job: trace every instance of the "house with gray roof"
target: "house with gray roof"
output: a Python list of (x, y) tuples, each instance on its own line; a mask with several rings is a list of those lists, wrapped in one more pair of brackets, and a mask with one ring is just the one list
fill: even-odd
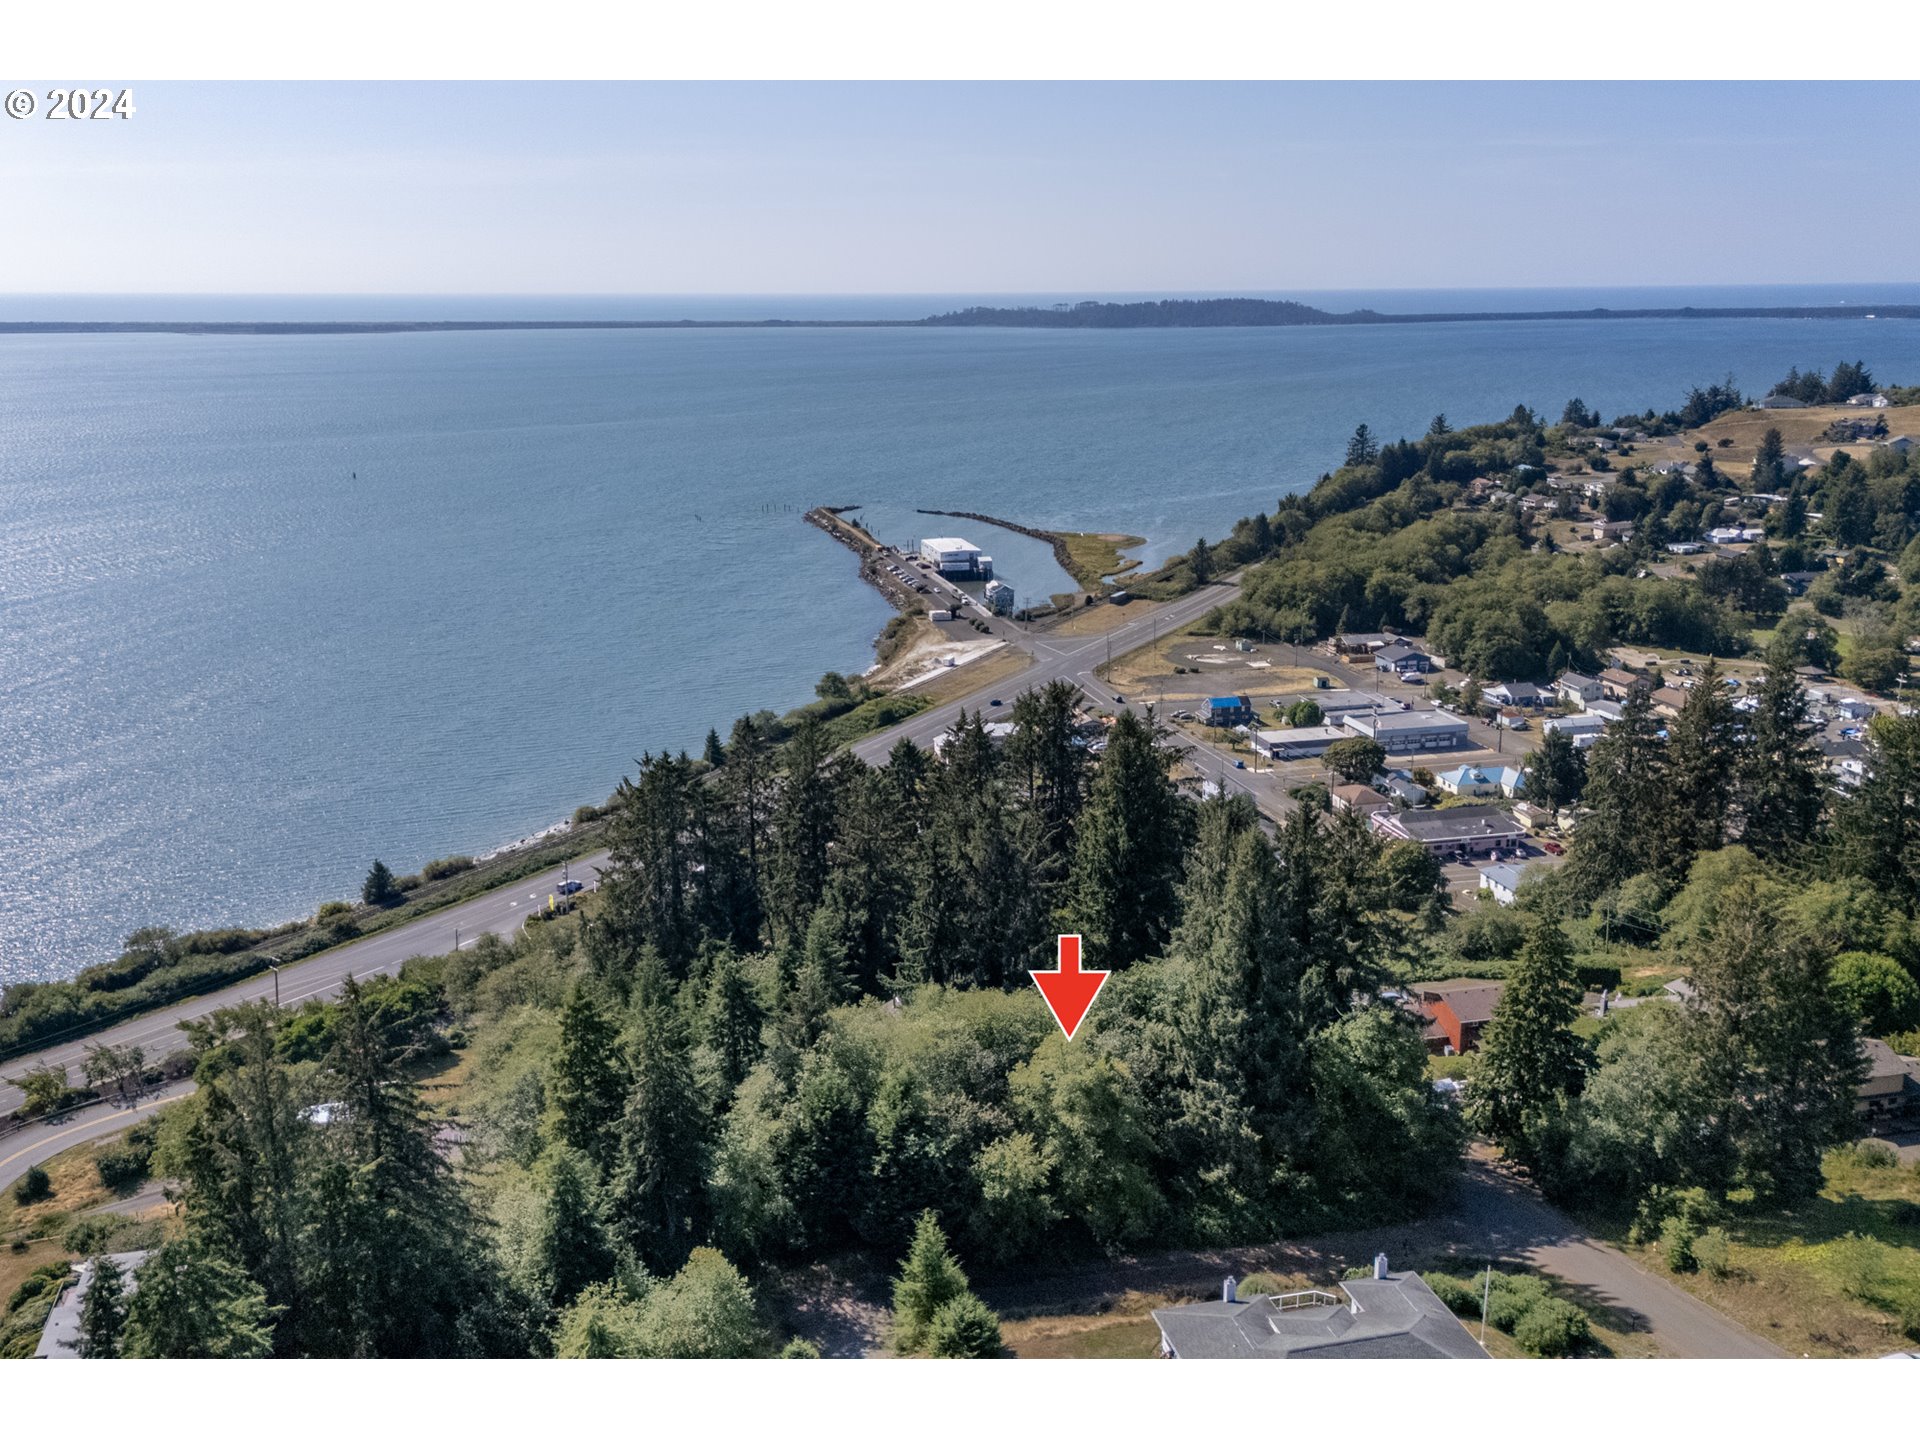
[(1390, 1272), (1386, 1255), (1378, 1255), (1370, 1277), (1340, 1282), (1339, 1291), (1313, 1290), (1240, 1299), (1235, 1279), (1227, 1277), (1219, 1300), (1152, 1311), (1161, 1335), (1161, 1354), (1166, 1358), (1217, 1359), (1380, 1359), (1491, 1358), (1416, 1272)]

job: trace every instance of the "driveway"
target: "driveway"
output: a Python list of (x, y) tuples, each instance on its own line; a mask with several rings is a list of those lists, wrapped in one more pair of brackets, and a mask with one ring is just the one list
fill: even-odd
[(1420, 1266), (1444, 1257), (1463, 1256), (1531, 1266), (1566, 1283), (1589, 1305), (1609, 1311), (1609, 1324), (1646, 1335), (1661, 1356), (1680, 1358), (1780, 1358), (1785, 1352), (1586, 1233), (1508, 1171), (1484, 1148), (1475, 1146), (1449, 1209), (1420, 1222), (1249, 1247), (1123, 1258), (1092, 1270), (977, 1287), (988, 1304), (1009, 1312), (1082, 1312), (1120, 1300), (1128, 1291), (1215, 1293), (1222, 1277), (1257, 1271), (1328, 1273), (1385, 1253), (1395, 1268)]

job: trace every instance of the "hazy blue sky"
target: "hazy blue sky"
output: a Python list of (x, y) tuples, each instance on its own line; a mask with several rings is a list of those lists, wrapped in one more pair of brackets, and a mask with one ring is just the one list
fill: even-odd
[(1916, 85), (1400, 84), (761, 85), (519, 84), (135, 85), (136, 116), (115, 122), (0, 121), (1, 291), (598, 293), (1119, 291), (1903, 280), (1920, 278), (1920, 196), (1897, 159), (1920, 99)]

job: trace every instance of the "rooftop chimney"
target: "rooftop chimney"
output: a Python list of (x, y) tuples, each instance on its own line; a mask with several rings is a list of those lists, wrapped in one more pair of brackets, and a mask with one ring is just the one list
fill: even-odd
[(1373, 1264), (1373, 1277), (1377, 1280), (1383, 1280), (1387, 1278), (1389, 1273), (1388, 1256), (1384, 1252), (1376, 1254)]
[(1222, 1303), (1232, 1304), (1237, 1302), (1237, 1283), (1235, 1277), (1229, 1275), (1224, 1279), (1222, 1287)]

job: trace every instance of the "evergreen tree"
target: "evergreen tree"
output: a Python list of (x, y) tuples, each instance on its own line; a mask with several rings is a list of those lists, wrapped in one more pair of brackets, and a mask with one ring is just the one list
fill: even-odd
[(1579, 1016), (1583, 991), (1568, 942), (1556, 924), (1542, 920), (1534, 925), (1508, 975), (1506, 985), (1480, 1043), (1480, 1060), (1470, 1092), (1468, 1118), (1473, 1125), (1532, 1163), (1541, 1159), (1545, 1134), (1582, 1087), (1588, 1059), (1585, 1044), (1570, 1028)]
[(1379, 457), (1379, 446), (1367, 425), (1362, 423), (1356, 429), (1347, 446), (1345, 465), (1349, 467), (1357, 467), (1373, 464)]
[(80, 1358), (114, 1358), (119, 1354), (126, 1324), (128, 1303), (121, 1269), (111, 1255), (101, 1254), (91, 1258), (89, 1285), (81, 1305), (77, 1351)]
[(1798, 654), (1792, 645), (1777, 645), (1768, 652), (1766, 670), (1753, 694), (1757, 707), (1746, 718), (1747, 741), (1741, 748), (1734, 772), (1735, 795), (1741, 822), (1739, 843), (1760, 856), (1776, 856), (1791, 852), (1811, 839), (1818, 824), (1826, 782), (1819, 752), (1811, 745), (1805, 691), (1794, 669)]
[(1445, 414), (1441, 413), (1435, 416), (1430, 423), (1426, 433), (1427, 437), (1431, 439), (1437, 439), (1442, 438), (1452, 433), (1452, 428)]
[(1585, 758), (1564, 731), (1557, 729), (1546, 732), (1540, 745), (1528, 759), (1524, 767), (1524, 797), (1531, 803), (1553, 809), (1576, 803), (1584, 791), (1586, 780)]
[(1192, 574), (1196, 584), (1205, 585), (1213, 579), (1214, 569), (1212, 551), (1203, 536), (1196, 543), (1189, 557)]
[(260, 1286), (241, 1267), (192, 1241), (174, 1241), (161, 1245), (142, 1266), (136, 1290), (129, 1305), (122, 1354), (136, 1358), (175, 1359), (207, 1358), (216, 1359), (262, 1358), (271, 1352), (275, 1314)]
[(199, 1055), (199, 1103), (181, 1139), (178, 1177), (188, 1182), (186, 1225), (188, 1235), (209, 1250), (237, 1262), (263, 1286), (268, 1301), (284, 1318), (276, 1334), (283, 1353), (293, 1353), (305, 1328), (304, 1281), (299, 1269), (299, 1247), (308, 1205), (306, 1176), (315, 1127), (301, 1115), (276, 1047), (282, 1015), (264, 1002), (215, 1013), (192, 1038)]
[(894, 1346), (901, 1354), (917, 1354), (925, 1349), (934, 1317), (944, 1306), (970, 1293), (967, 1277), (949, 1250), (948, 1243), (932, 1209), (921, 1212), (911, 1245), (893, 1287)]
[(559, 1036), (547, 1084), (554, 1131), (561, 1143), (582, 1154), (604, 1174), (617, 1152), (619, 1121), (624, 1108), (628, 1078), (616, 1028), (585, 985), (577, 983), (570, 990), (560, 1015)]
[(1214, 799), (1201, 806), (1183, 894), (1183, 917), (1171, 950), (1189, 966), (1178, 1029), (1181, 1068), (1189, 1093), (1183, 1125), (1198, 1176), (1221, 1193), (1208, 1197), (1216, 1206), (1263, 1200), (1266, 1181), (1294, 1150), (1303, 1118), (1305, 1054), (1298, 1024), (1301, 957), (1286, 928), (1278, 866), (1252, 806), (1243, 800)]
[(392, 872), (383, 861), (376, 858), (363, 884), (362, 893), (363, 902), (369, 905), (384, 907), (399, 903), (404, 897)]
[(538, 1269), (546, 1285), (545, 1301), (555, 1309), (563, 1308), (590, 1284), (607, 1280), (615, 1271), (617, 1259), (601, 1216), (601, 1203), (589, 1160), (563, 1145), (553, 1148), (543, 1161), (545, 1188), (536, 1245)]
[(1303, 804), (1287, 817), (1277, 832), (1282, 923), (1300, 960), (1298, 991), (1299, 1023), (1310, 1031), (1322, 1030), (1378, 993), (1386, 978), (1382, 925), (1384, 897), (1379, 843), (1356, 812), (1345, 812), (1323, 822), (1318, 812)]
[(719, 736), (716, 728), (710, 728), (703, 747), (703, 761), (708, 767), (717, 768), (725, 764), (725, 748)]
[(1117, 970), (1160, 951), (1171, 931), (1188, 817), (1170, 775), (1172, 754), (1156, 745), (1150, 725), (1124, 710), (1111, 730), (1078, 825), (1066, 907), (1066, 928), (1085, 937), (1090, 965)]
[(1836, 817), (1836, 862), (1843, 873), (1861, 876), (1909, 918), (1920, 915), (1920, 716), (1881, 715), (1869, 722), (1868, 774), (1855, 793), (1840, 806)]
[(1064, 861), (1070, 850), (1073, 828), (1085, 801), (1088, 769), (1086, 751), (1073, 727), (1078, 691), (1069, 681), (1055, 681), (1040, 689), (1026, 691), (1015, 701), (1012, 718), (1016, 728), (1005, 749), (1005, 768), (1016, 784), (1021, 799), (1040, 821), (1042, 843), (1047, 855)]
[(762, 1053), (762, 1030), (765, 1018), (742, 958), (729, 946), (718, 954), (708, 978), (708, 987), (702, 1014), (702, 1037), (717, 1059), (722, 1106), (730, 1102), (733, 1093)]
[(525, 1343), (510, 1333), (498, 1273), (480, 1247), (480, 1224), (435, 1137), (437, 1123), (424, 1111), (416, 1088), (382, 1035), (360, 985), (349, 977), (337, 1003), (332, 1045), (322, 1065), (318, 1087), (334, 1109), (320, 1133), (320, 1153), (310, 1181), (300, 1253), (305, 1352), (312, 1355), (426, 1357), (484, 1353)]
[(1270, 519), (1264, 511), (1256, 511), (1252, 518), (1248, 537), (1257, 556), (1264, 557), (1274, 548), (1274, 535)]
[(667, 1006), (651, 1006), (643, 1013), (632, 1044), (632, 1084), (620, 1130), (620, 1154), (610, 1193), (615, 1223), (633, 1251), (651, 1271), (667, 1274), (685, 1262), (704, 1224), (704, 1124), (687, 1041), (679, 1017)]
[(1751, 472), (1750, 488), (1756, 492), (1769, 493), (1777, 491), (1784, 478), (1785, 454), (1782, 434), (1777, 427), (1769, 427), (1762, 437)]
[(805, 934), (808, 923), (825, 890), (828, 874), (828, 851), (836, 831), (842, 773), (833, 758), (833, 746), (822, 724), (810, 717), (801, 724), (785, 748), (785, 774), (774, 813), (768, 883), (769, 907), (777, 940), (796, 945)]
[(1668, 751), (1669, 788), (1664, 814), (1667, 822), (1660, 859), (1665, 874), (1675, 886), (1682, 882), (1695, 854), (1723, 846), (1733, 799), (1735, 767), (1739, 756), (1738, 719), (1716, 661), (1709, 659), (1669, 732)]
[(1628, 699), (1622, 718), (1590, 749), (1585, 800), (1590, 810), (1575, 832), (1564, 871), (1573, 898), (1589, 904), (1631, 877), (1655, 868), (1663, 853), (1662, 837), (1668, 797), (1669, 762), (1645, 687), (1637, 687)]
[(1822, 1187), (1822, 1153), (1854, 1133), (1856, 1090), (1866, 1071), (1854, 1019), (1831, 986), (1831, 952), (1823, 937), (1815, 937), (1785, 915), (1781, 886), (1748, 877), (1731, 886), (1694, 958), (1695, 1052), (1701, 1057), (1704, 1089), (1712, 1104), (1706, 1140), (1717, 1161), (1710, 1172), (1722, 1190), (1749, 1186), (1767, 1201), (1789, 1205), (1811, 1198)]

